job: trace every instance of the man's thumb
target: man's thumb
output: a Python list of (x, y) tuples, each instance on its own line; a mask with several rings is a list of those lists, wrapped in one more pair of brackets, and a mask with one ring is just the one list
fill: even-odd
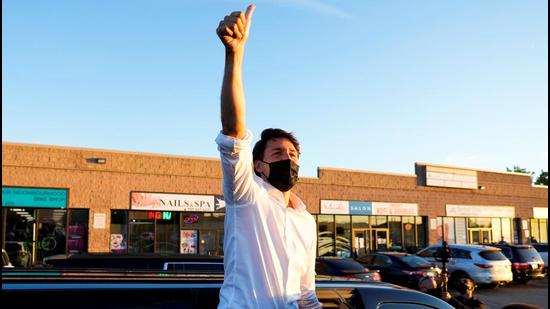
[(245, 14), (246, 22), (246, 32), (248, 33), (251, 23), (252, 15), (255, 9), (255, 5), (254, 4), (250, 4), (247, 9)]

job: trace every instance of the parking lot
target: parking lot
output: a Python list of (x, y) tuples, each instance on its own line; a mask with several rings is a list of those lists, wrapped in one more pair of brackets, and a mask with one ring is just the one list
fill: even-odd
[(496, 309), (501, 308), (505, 305), (513, 303), (526, 303), (540, 306), (542, 308), (548, 308), (548, 280), (547, 278), (543, 280), (537, 280), (531, 281), (527, 284), (523, 285), (515, 284), (511, 284), (507, 286), (494, 289), (482, 289), (476, 290), (475, 295), (486, 304), (487, 308)]

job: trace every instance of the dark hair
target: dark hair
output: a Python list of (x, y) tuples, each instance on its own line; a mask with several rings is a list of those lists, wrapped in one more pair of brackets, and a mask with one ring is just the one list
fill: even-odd
[(261, 139), (256, 143), (253, 149), (253, 161), (259, 160), (263, 160), (264, 156), (264, 152), (268, 141), (275, 138), (285, 138), (289, 140), (294, 146), (298, 152), (299, 155), (300, 151), (300, 145), (298, 141), (292, 133), (281, 129), (275, 128), (268, 128), (263, 131), (261, 135)]

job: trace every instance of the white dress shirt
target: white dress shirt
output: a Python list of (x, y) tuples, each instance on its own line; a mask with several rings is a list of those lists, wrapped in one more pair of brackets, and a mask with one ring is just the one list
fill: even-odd
[(291, 203), (295, 208), (286, 207), (282, 192), (254, 174), (251, 145), (252, 135), (248, 131), (243, 140), (220, 134), (216, 139), (221, 156), (223, 176), (223, 191), (226, 204), (226, 212), (224, 226), (224, 259), (225, 277), (220, 293), (219, 309), (232, 308), (321, 308), (315, 293), (315, 266), (317, 239), (315, 219), (308, 213), (304, 204), (296, 195), (291, 194)]

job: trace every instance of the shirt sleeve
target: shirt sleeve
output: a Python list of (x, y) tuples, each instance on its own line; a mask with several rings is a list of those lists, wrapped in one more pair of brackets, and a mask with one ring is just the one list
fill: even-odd
[(253, 169), (253, 163), (251, 146), (252, 134), (248, 130), (245, 137), (241, 139), (225, 135), (221, 131), (216, 140), (221, 159), (223, 179), (222, 186), (223, 187), (224, 199), (228, 206), (232, 205), (247, 204), (251, 203), (255, 197), (254, 191), (260, 187), (254, 179), (255, 175)]
[[(315, 268), (316, 260), (317, 238), (313, 237), (310, 248), (308, 249), (307, 258), (307, 263), (305, 271), (301, 279), (300, 285), (301, 293), (299, 301), (299, 308), (307, 309), (318, 308), (322, 308), (322, 304), (318, 300), (315, 290)], [(314, 225), (312, 235), (316, 235), (316, 228)]]

